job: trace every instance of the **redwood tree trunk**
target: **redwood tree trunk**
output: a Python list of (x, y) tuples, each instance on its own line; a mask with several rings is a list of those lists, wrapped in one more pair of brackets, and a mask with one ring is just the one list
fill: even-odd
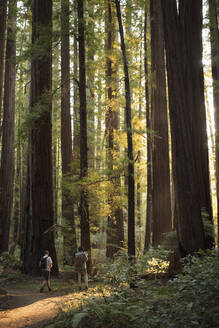
[(10, 0), (9, 7), (7, 37), (6, 51), (5, 72), (4, 104), (3, 109), (4, 110), (3, 117), (2, 153), (1, 154), (0, 183), (0, 253), (8, 251), (9, 241), (9, 235), (12, 211), (13, 201), (14, 179), (14, 138), (15, 112), (15, 89), (16, 67), (15, 61), (16, 51), (16, 0)]
[[(166, 0), (162, 5), (164, 17), (166, 53), (167, 61), (169, 100), (172, 143), (173, 171), (174, 187), (176, 203), (176, 225), (181, 257), (207, 247), (201, 215), (201, 210), (204, 206), (208, 212), (209, 205), (206, 199), (204, 202), (204, 194), (210, 197), (208, 181), (207, 159), (207, 142), (205, 126), (203, 120), (205, 116), (203, 100), (203, 78), (201, 62), (201, 39), (202, 23), (201, 16), (202, 1), (198, 0), (193, 1), (185, 0), (178, 9), (176, 1)], [(201, 180), (202, 175), (203, 183)]]
[(150, 2), (150, 14), (151, 36), (151, 74), (152, 78), (151, 89), (151, 105), (153, 138), (152, 153), (152, 171), (153, 175), (152, 200), (152, 211), (153, 215), (152, 228), (153, 232), (152, 243), (155, 248), (163, 241), (163, 233), (170, 232), (172, 227), (171, 220), (170, 181), (169, 152), (168, 125), (167, 109), (166, 90), (165, 61), (164, 63), (164, 39), (161, 0), (151, 1)]
[(52, 126), (51, 122), (52, 100), (51, 92), (52, 82), (52, 67), (51, 48), (52, 26), (52, 0), (34, 0), (32, 10), (32, 42), (33, 46), (37, 44), (41, 48), (41, 52), (40, 56), (36, 56), (32, 59), (31, 68), (31, 111), (34, 115), (34, 119), (32, 123), (31, 140), (31, 181), (33, 227), (33, 273), (39, 273), (39, 259), (45, 249), (48, 249), (53, 260), (53, 272), (58, 275), (58, 266), (54, 241), (54, 235), (53, 228), (54, 222), (53, 199), (52, 170)]
[(147, 188), (146, 211), (146, 222), (145, 235), (144, 252), (148, 251), (149, 249), (151, 238), (151, 233), (152, 211), (152, 180), (151, 157), (151, 151), (152, 153), (151, 146), (151, 137), (149, 133), (151, 129), (151, 112), (149, 102), (149, 83), (148, 66), (147, 33), (147, 8), (145, 8), (145, 12), (144, 33), (144, 47), (145, 57), (144, 61), (145, 79), (145, 87), (146, 109), (146, 126), (148, 135), (147, 136)]
[[(217, 205), (219, 209), (219, 91), (218, 93), (219, 87), (219, 31), (218, 26), (217, 5), (216, 0), (209, 0), (209, 14), (210, 30), (211, 52), (212, 73), (213, 83), (213, 96), (214, 104), (215, 128), (216, 160), (216, 167), (217, 197)], [(218, 242), (219, 240), (219, 210), (218, 211), (218, 219), (217, 217), (218, 225)]]
[(115, 132), (118, 128), (118, 112), (115, 111), (112, 105), (113, 98), (115, 98), (116, 88), (116, 70), (115, 63), (112, 59), (113, 55), (113, 45), (115, 41), (115, 23), (113, 20), (112, 9), (112, 5), (111, 0), (107, 0), (106, 3), (107, 12), (106, 15), (106, 31), (107, 35), (106, 46), (108, 56), (106, 60), (106, 75), (107, 97), (106, 127), (106, 138), (107, 142), (106, 149), (106, 153), (107, 169), (111, 178), (111, 182), (113, 185), (110, 189), (109, 200), (109, 204), (111, 212), (108, 217), (107, 230), (107, 239), (106, 256), (113, 259), (113, 256), (119, 249), (122, 245), (124, 240), (123, 216), (122, 208), (118, 204), (118, 200), (117, 200), (120, 195), (120, 176), (116, 177), (113, 176), (114, 172), (113, 173), (114, 163), (113, 154), (120, 151), (117, 143), (114, 137)]
[[(80, 110), (80, 177), (82, 181), (88, 176), (88, 158), (87, 135), (87, 121), (86, 98), (86, 75), (85, 52), (85, 36), (84, 29), (85, 31), (84, 23), (84, 0), (77, 0), (78, 12), (78, 29), (79, 51), (79, 88)], [(81, 189), (80, 202), (80, 214), (81, 222), (80, 220), (81, 232), (81, 245), (85, 250), (89, 252), (89, 267), (91, 262), (91, 255), (90, 232), (89, 212), (88, 201), (88, 197), (86, 189), (82, 185)]]
[(128, 156), (128, 252), (129, 256), (135, 256), (135, 189), (134, 170), (133, 147), (132, 139), (131, 112), (131, 99), (129, 78), (128, 65), (124, 38), (124, 34), (121, 16), (120, 4), (120, 0), (115, 0), (116, 5), (118, 22), (119, 26), (119, 30), (121, 42), (121, 47), (123, 59), (124, 72), (125, 78), (125, 98), (126, 102), (125, 113), (126, 128), (127, 132)]
[(5, 40), (6, 24), (7, 6), (7, 0), (0, 0), (0, 121), (1, 123), (2, 104), (2, 100), (3, 84), (3, 80), (4, 64), (5, 46)]
[(75, 227), (74, 212), (74, 202), (70, 191), (68, 187), (68, 179), (70, 178), (72, 169), (71, 170), (71, 165), (73, 160), (72, 151), (72, 133), (71, 124), (70, 101), (70, 70), (69, 37), (69, 0), (61, 0), (61, 26), (62, 30), (61, 41), (61, 111), (61, 142), (62, 164), (62, 215), (70, 229), (70, 233), (64, 232), (64, 264), (73, 264), (73, 254), (75, 254), (77, 250), (76, 231)]

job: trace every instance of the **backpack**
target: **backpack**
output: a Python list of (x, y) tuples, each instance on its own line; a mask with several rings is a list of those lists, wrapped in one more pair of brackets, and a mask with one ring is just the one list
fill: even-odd
[(84, 261), (82, 258), (82, 256), (78, 255), (75, 257), (75, 267), (78, 268), (82, 268)]
[(48, 256), (46, 257), (42, 257), (40, 261), (40, 268), (42, 269), (46, 269), (47, 267), (47, 260)]

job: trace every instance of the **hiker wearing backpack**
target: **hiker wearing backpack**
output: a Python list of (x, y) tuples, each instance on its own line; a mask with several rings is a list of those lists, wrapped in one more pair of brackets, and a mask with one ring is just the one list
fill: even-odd
[(52, 260), (50, 256), (49, 255), (49, 251), (47, 250), (44, 251), (44, 255), (41, 259), (40, 262), (40, 266), (42, 273), (43, 278), (44, 278), (40, 291), (42, 293), (45, 286), (47, 285), (49, 291), (51, 291), (50, 282), (50, 274), (52, 266)]
[(80, 291), (81, 289), (81, 279), (82, 273), (84, 276), (84, 281), (86, 291), (88, 288), (88, 279), (87, 268), (86, 263), (88, 259), (88, 255), (87, 254), (83, 249), (84, 248), (80, 247), (79, 246), (78, 251), (75, 255), (75, 268), (77, 272), (78, 276), (78, 287)]

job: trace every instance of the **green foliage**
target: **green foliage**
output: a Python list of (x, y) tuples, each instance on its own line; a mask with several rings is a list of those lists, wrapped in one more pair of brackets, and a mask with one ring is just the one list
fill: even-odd
[(13, 255), (9, 255), (8, 252), (5, 252), (1, 254), (0, 259), (0, 265), (1, 265), (6, 269), (15, 269), (13, 270), (21, 269), (22, 265), (22, 262), (19, 260)]
[(213, 222), (210, 221), (209, 216), (209, 215), (203, 207), (202, 212), (202, 220), (203, 222), (205, 235), (208, 237), (210, 237), (214, 239), (215, 238)]
[[(68, 328), (72, 327), (91, 328), (114, 328), (129, 327), (136, 328), (140, 327), (145, 328), (188, 328), (193, 327), (210, 328), (219, 327), (219, 321), (218, 295), (219, 287), (219, 250), (212, 250), (214, 251), (201, 252), (194, 256), (188, 256), (184, 261), (184, 267), (183, 272), (165, 284), (156, 280), (146, 284), (142, 283), (137, 290), (133, 290), (126, 287), (117, 290), (112, 296), (95, 299), (93, 298), (87, 300), (87, 304), (81, 308), (81, 316), (87, 318), (84, 322), (79, 320), (78, 315), (79, 311), (71, 311), (72, 320), (62, 321), (64, 323), (63, 327)], [(127, 258), (121, 253), (115, 261), (120, 261), (123, 266), (127, 266)], [(121, 267), (117, 275), (123, 275), (125, 268)]]
[(177, 248), (178, 244), (177, 234), (176, 231), (170, 231), (172, 232), (168, 232), (164, 234), (164, 237), (161, 247), (166, 250), (170, 250), (172, 251)]
[(145, 254), (140, 254), (136, 261), (134, 263), (129, 260), (128, 255), (126, 250), (121, 249), (120, 251), (115, 254), (113, 262), (107, 261), (100, 263), (97, 267), (97, 274), (95, 278), (103, 280), (106, 284), (110, 284), (114, 286), (119, 286), (133, 282), (133, 276), (138, 276), (151, 273), (155, 274), (155, 275), (165, 271), (167, 267), (168, 263), (168, 252), (164, 250), (160, 249), (158, 250), (150, 249), (150, 251)]

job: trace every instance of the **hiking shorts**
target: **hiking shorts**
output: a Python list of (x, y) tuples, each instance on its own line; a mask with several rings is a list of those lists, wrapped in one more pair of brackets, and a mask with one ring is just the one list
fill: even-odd
[(42, 275), (44, 279), (44, 280), (48, 281), (50, 278), (50, 271), (46, 270), (42, 270)]

